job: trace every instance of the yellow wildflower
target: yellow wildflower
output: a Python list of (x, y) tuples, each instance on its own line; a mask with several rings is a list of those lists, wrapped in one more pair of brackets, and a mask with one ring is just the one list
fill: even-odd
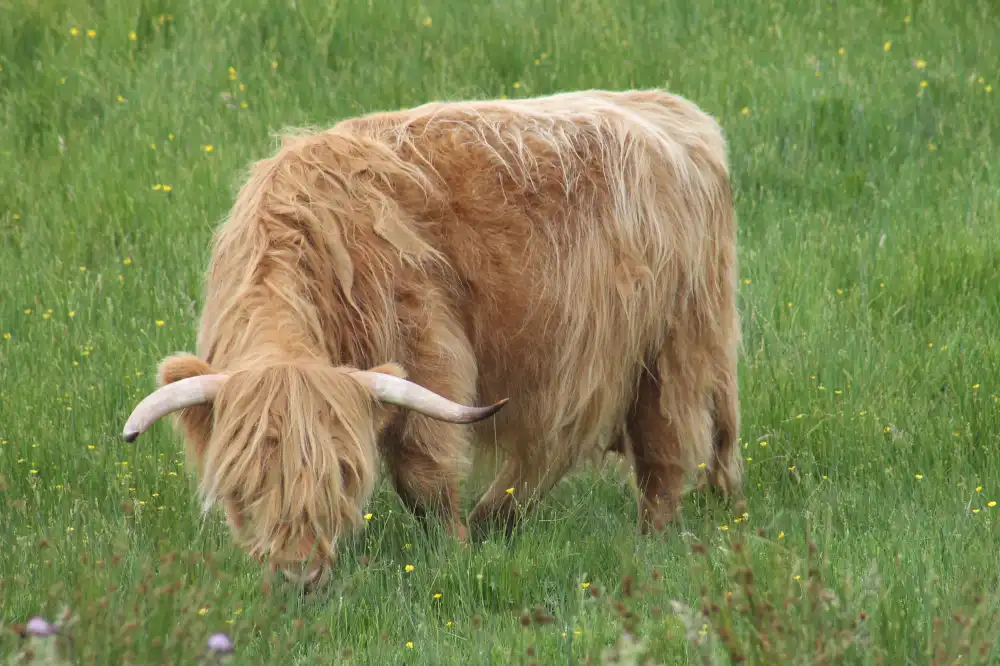
[(90, 28), (87, 32), (87, 37), (92, 38), (96, 37), (96, 30)]
[(135, 41), (137, 40), (137, 36), (135, 32), (134, 31), (130, 31), (128, 36), (129, 36), (130, 41)]
[(414, 566), (412, 564), (409, 564), (405, 565), (404, 570), (408, 573), (412, 572), (414, 570)]
[(79, 29), (75, 26), (70, 29), (70, 34), (73, 36), (77, 36), (79, 33)]

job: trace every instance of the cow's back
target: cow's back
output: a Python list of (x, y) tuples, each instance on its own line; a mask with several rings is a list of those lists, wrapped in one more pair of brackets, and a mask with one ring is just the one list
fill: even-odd
[(613, 424), (619, 423), (633, 392), (639, 369), (665, 341), (665, 336), (705, 280), (702, 268), (718, 250), (716, 234), (731, 234), (731, 229), (708, 229), (713, 216), (703, 208), (706, 199), (729, 205), (724, 142), (716, 122), (690, 102), (660, 91), (607, 92), (588, 91), (530, 100), (431, 104), (412, 110), (348, 121), (350, 128), (369, 133), (433, 176), (437, 186), (431, 197), (423, 188), (398, 186), (398, 198), (454, 269), (446, 288), (454, 314), (461, 319), (479, 362), (481, 400), (515, 397), (497, 424), (518, 426), (514, 436), (577, 438), (584, 445), (610, 436)]
[[(634, 393), (639, 368), (663, 345), (671, 329), (718, 276), (705, 273), (733, 231), (710, 208), (730, 205), (724, 142), (716, 122), (688, 101), (659, 91), (584, 91), (533, 99), (429, 104), (409, 110), (375, 114), (345, 121), (320, 136), (298, 140), (303, 144), (335, 144), (339, 170), (330, 183), (360, 180), (381, 192), (369, 215), (341, 215), (342, 233), (356, 270), (379, 263), (396, 267), (367, 276), (393, 276), (396, 307), (407, 302), (445, 312), (459, 323), (477, 359), (481, 402), (511, 396), (511, 404), (486, 427), (499, 429), (501, 437), (572, 440), (583, 449), (611, 437)], [(414, 248), (433, 249), (434, 256), (414, 259)], [(392, 328), (405, 336), (406, 323), (393, 322)], [(294, 141), (283, 149), (289, 156), (297, 150)], [(393, 354), (394, 349), (375, 350), (373, 354)], [(355, 277), (355, 290), (365, 286)]]

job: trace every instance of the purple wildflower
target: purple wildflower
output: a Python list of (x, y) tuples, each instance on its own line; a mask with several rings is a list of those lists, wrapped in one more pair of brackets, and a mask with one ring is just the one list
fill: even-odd
[(26, 630), (29, 635), (37, 637), (45, 637), (50, 636), (56, 633), (56, 627), (49, 622), (44, 617), (36, 616), (27, 621)]
[(219, 654), (228, 654), (232, 652), (233, 645), (231, 640), (226, 633), (219, 632), (211, 634), (207, 641), (208, 651)]

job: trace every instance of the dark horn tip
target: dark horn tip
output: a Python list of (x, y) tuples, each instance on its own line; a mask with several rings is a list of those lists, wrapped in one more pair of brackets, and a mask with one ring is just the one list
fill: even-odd
[(137, 429), (136, 431), (126, 431), (123, 435), (124, 441), (128, 443), (134, 442), (138, 437), (140, 433)]
[(486, 406), (478, 419), (485, 419), (494, 415), (498, 412), (509, 402), (509, 398), (505, 398), (487, 407)]

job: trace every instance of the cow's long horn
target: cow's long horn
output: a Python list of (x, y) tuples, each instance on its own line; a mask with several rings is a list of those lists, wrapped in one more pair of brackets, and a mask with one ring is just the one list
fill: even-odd
[(496, 413), (508, 402), (506, 398), (492, 405), (484, 407), (474, 407), (456, 403), (413, 382), (396, 376), (378, 372), (366, 371), (354, 371), (351, 375), (369, 389), (378, 400), (412, 410), (435, 419), (452, 423), (471, 423), (486, 419)]
[(192, 406), (211, 403), (228, 376), (222, 374), (206, 374), (186, 378), (163, 386), (147, 396), (135, 407), (124, 428), (123, 435), (126, 442), (132, 442), (143, 432), (159, 419), (173, 412)]

